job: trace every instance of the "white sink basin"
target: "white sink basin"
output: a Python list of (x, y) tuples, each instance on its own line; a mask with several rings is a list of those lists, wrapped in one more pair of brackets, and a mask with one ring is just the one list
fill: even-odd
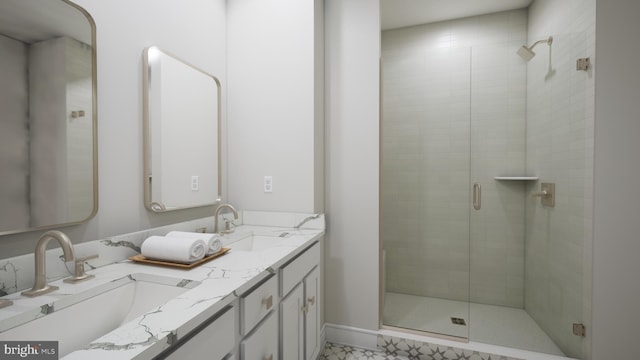
[[(199, 284), (199, 282), (145, 274), (131, 274), (124, 277), (85, 292), (70, 296), (52, 304), (54, 311), (46, 315), (8, 330), (0, 334), (0, 339), (4, 340), (39, 341), (59, 341), (58, 353), (61, 358), (71, 352), (81, 349), (87, 344), (145, 313), (153, 310)], [(46, 313), (47, 305), (41, 310)]]
[(233, 240), (229, 244), (224, 246), (231, 248), (234, 251), (260, 251), (265, 249), (270, 248), (279, 243), (286, 241), (286, 237), (254, 234), (250, 234), (237, 240)]

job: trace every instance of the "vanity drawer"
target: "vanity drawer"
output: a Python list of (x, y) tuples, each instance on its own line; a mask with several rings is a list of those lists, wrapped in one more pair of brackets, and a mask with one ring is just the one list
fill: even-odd
[(280, 295), (284, 297), (287, 294), (316, 266), (320, 263), (320, 244), (317, 242), (292, 261), (284, 266), (280, 271), (281, 287)]
[(169, 360), (200, 359), (222, 359), (232, 351), (235, 343), (236, 325), (236, 316), (237, 306), (227, 310), (222, 314), (214, 316), (211, 320), (205, 321), (204, 325), (190, 333), (186, 337), (181, 343), (177, 349), (164, 358)]
[(262, 324), (260, 324), (255, 331), (241, 342), (241, 349), (242, 359), (247, 360), (279, 360), (278, 349), (278, 324), (275, 312), (271, 312)]
[(240, 300), (241, 306), (241, 314), (240, 319), (241, 329), (241, 334), (245, 335), (251, 331), (277, 304), (277, 289), (278, 287), (277, 276), (272, 276), (271, 278), (264, 282), (258, 287), (243, 295)]

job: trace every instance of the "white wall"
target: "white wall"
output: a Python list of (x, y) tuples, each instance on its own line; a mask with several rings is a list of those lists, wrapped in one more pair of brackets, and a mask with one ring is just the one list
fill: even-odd
[(380, 41), (379, 0), (327, 0), (325, 8), (326, 134), (327, 193), (326, 202), (328, 221), (325, 266), (325, 300), (326, 322), (374, 330), (378, 330), (378, 277), (379, 241), (378, 237), (379, 171), (379, 73)]
[(314, 88), (315, 94), (315, 108), (314, 145), (315, 157), (314, 161), (315, 167), (314, 191), (315, 195), (314, 202), (314, 213), (325, 212), (325, 109), (325, 44), (324, 27), (325, 19), (324, 14), (325, 0), (315, 0), (315, 67), (314, 78), (315, 84)]
[[(157, 45), (220, 78), (223, 88), (223, 104), (226, 98), (226, 25), (224, 0), (187, 0), (178, 2), (166, 0), (142, 0), (133, 2), (121, 0), (102, 2), (86, 0), (76, 0), (77, 4), (84, 7), (94, 18), (97, 28), (98, 102), (99, 208), (97, 216), (86, 224), (61, 228), (69, 235), (73, 242), (87, 241), (209, 215), (213, 212), (213, 206), (162, 214), (152, 213), (145, 209), (143, 202), (142, 155), (142, 51), (148, 45)], [(2, 236), (0, 240), (0, 251), (4, 257), (32, 252), (40, 232)]]
[(640, 124), (638, 113), (638, 104), (640, 97), (640, 74), (637, 61), (640, 56), (640, 50), (637, 45), (637, 36), (640, 32), (640, 23), (637, 19), (640, 9), (640, 2), (629, 0), (597, 1), (596, 22), (596, 51), (597, 55), (595, 121), (594, 232), (592, 360), (633, 358), (637, 357), (638, 349), (637, 325), (640, 321), (638, 302), (640, 298), (640, 263), (638, 259), (640, 255), (640, 189), (637, 184), (640, 173), (640, 140)]
[[(229, 199), (237, 208), (259, 210), (301, 212), (315, 212), (316, 191), (324, 191), (315, 177), (320, 169), (315, 167), (316, 154), (320, 149), (315, 146), (316, 102), (323, 100), (317, 98), (316, 88), (322, 92), (321, 84), (316, 84), (316, 17), (314, 13), (316, 0), (246, 0), (228, 2), (228, 70), (229, 88), (228, 115), (230, 120), (228, 129), (229, 149)], [(264, 176), (273, 176), (273, 191), (269, 193), (264, 192), (263, 184)]]

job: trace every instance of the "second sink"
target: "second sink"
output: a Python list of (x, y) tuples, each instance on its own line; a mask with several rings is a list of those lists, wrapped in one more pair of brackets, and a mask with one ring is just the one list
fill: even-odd
[(266, 235), (250, 233), (238, 239), (233, 239), (227, 244), (224, 245), (236, 251), (260, 251), (268, 248), (272, 248), (279, 243), (287, 241), (287, 236), (282, 236)]

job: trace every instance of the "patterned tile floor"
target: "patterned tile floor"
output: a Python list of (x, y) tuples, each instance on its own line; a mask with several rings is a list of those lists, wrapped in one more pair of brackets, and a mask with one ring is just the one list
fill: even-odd
[(326, 343), (324, 350), (318, 360), (524, 360), (522, 359), (485, 353), (469, 350), (465, 350), (444, 346), (378, 335), (378, 349), (383, 351), (374, 351), (350, 346), (331, 343)]
[(401, 356), (389, 355), (383, 352), (374, 351), (357, 348), (349, 346), (329, 343), (326, 343), (324, 351), (319, 360), (407, 360), (407, 358)]

